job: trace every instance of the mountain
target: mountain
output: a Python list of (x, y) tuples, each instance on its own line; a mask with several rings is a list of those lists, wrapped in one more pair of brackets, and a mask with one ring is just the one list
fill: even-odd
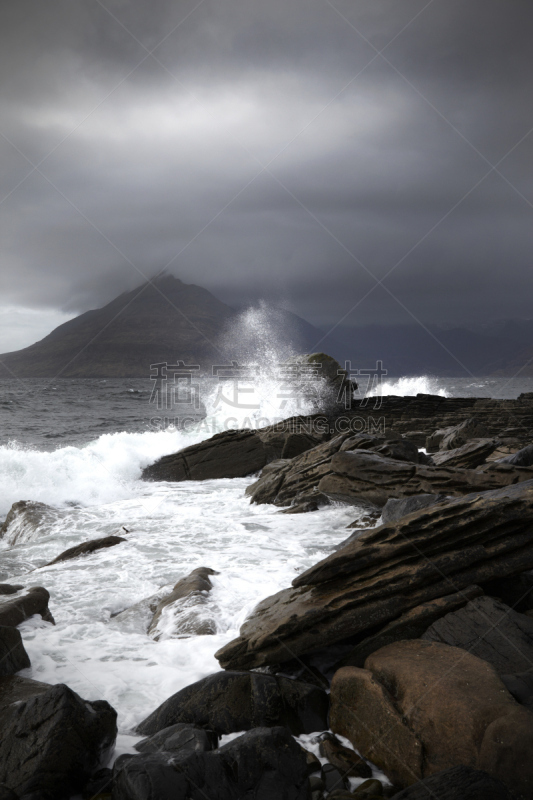
[(0, 377), (93, 378), (150, 377), (150, 365), (162, 362), (175, 363), (180, 359), (187, 364), (199, 364), (208, 371), (212, 364), (222, 364), (241, 355), (234, 350), (235, 339), (243, 343), (248, 336), (252, 345), (254, 340), (268, 341), (274, 337), (280, 343), (280, 358), (292, 351), (301, 352), (314, 351), (323, 333), (298, 316), (282, 310), (263, 307), (254, 315), (252, 310), (240, 312), (220, 301), (205, 289), (195, 285), (189, 285), (170, 275), (163, 275), (129, 292), (122, 294), (102, 308), (88, 311), (58, 327), (40, 341), (26, 348), (0, 356)]

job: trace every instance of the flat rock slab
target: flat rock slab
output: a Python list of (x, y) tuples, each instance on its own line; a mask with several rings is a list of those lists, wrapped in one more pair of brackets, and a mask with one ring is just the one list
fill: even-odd
[(464, 650), (433, 642), (413, 640), (395, 643), (375, 652), (367, 659), (364, 669), (345, 667), (336, 673), (332, 682), (330, 724), (334, 732), (347, 736), (360, 753), (381, 768), (395, 785), (406, 787), (443, 770), (460, 765), (469, 766), (485, 771), (517, 793), (530, 798), (533, 791), (533, 764), (530, 755), (533, 744), (533, 714), (516, 703), (491, 665)]
[(303, 750), (284, 727), (256, 728), (215, 751), (194, 753), (184, 757), (166, 752), (136, 756), (122, 756), (115, 762), (113, 796), (114, 800), (205, 800), (211, 798), (218, 800), (234, 800), (247, 798), (261, 800), (311, 800), (306, 758)]
[(116, 736), (116, 713), (106, 701), (87, 702), (63, 684), (51, 686), (19, 678), (2, 678), (0, 682), (0, 726), (3, 734), (0, 749), (0, 781), (21, 796), (35, 792), (61, 800), (77, 792), (112, 750)]
[(529, 669), (533, 664), (533, 619), (514, 611), (503, 603), (487, 596), (483, 596), (474, 599), (459, 609), (447, 614), (434, 622), (421, 637), (425, 640), (443, 643), (466, 650), (492, 664), (499, 674), (518, 673)]
[(295, 735), (327, 729), (328, 698), (326, 693), (315, 686), (286, 678), (248, 672), (227, 672), (213, 674), (183, 689), (169, 698), (137, 727), (140, 734), (150, 735), (177, 723), (186, 723), (206, 728), (220, 735), (260, 727), (285, 726)]
[(114, 535), (91, 540), (72, 547), (63, 552), (44, 566), (49, 566), (85, 555), (91, 554), (99, 550), (111, 547), (119, 544), (127, 540), (125, 538)]
[[(437, 466), (445, 466), (473, 469), (485, 463), (487, 459), (496, 449), (499, 444), (497, 440), (491, 439), (480, 439), (471, 441), (464, 445), (458, 448), (450, 450), (443, 450), (432, 455), (432, 462)], [(532, 466), (529, 464), (515, 464), (515, 466)]]
[(295, 579), (293, 586), (261, 601), (240, 629), (240, 636), (218, 651), (216, 656), (225, 669), (248, 669), (283, 662), (374, 629), (378, 629), (417, 606), (496, 578), (516, 575), (533, 566), (533, 481), (502, 489), (458, 498), (418, 511), (392, 524), (369, 530)]
[(40, 614), (43, 620), (55, 624), (53, 617), (49, 610), (48, 605), (50, 594), (44, 587), (32, 587), (24, 593), (0, 602), (0, 625), (16, 627), (27, 619), (35, 614)]
[(22, 638), (18, 629), (14, 627), (0, 626), (0, 677), (12, 675), (21, 670), (31, 666), (30, 660), (22, 642)]
[(392, 800), (518, 800), (517, 796), (502, 782), (489, 776), (486, 772), (474, 769), (468, 766), (457, 766), (442, 771), (409, 787), (394, 795)]

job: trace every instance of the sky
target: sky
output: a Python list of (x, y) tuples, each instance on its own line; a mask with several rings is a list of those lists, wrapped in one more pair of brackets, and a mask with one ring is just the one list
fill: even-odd
[(164, 269), (185, 281), (203, 286), (230, 305), (241, 307), (262, 299), (295, 312), (317, 326), (422, 323), (459, 325), (532, 316), (533, 158), (533, 5), (527, 0), (177, 0), (3, 0), (0, 9), (0, 67), (3, 79), (0, 119), (0, 353), (27, 346), (70, 317), (102, 305)]

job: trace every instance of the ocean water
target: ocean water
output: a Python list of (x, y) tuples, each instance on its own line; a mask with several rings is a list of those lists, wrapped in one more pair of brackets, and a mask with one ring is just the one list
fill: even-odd
[[(126, 380), (0, 381), (0, 521), (18, 500), (41, 501), (52, 508), (38, 528), (6, 533), (0, 544), (0, 582), (45, 586), (51, 594), (50, 607), (56, 626), (34, 617), (19, 627), (33, 666), (20, 674), (51, 684), (64, 682), (86, 699), (105, 699), (118, 711), (120, 736), (118, 751), (127, 750), (135, 740), (132, 729), (164, 700), (183, 687), (219, 669), (213, 653), (237, 635), (240, 625), (260, 600), (288, 586), (295, 576), (328, 554), (348, 534), (347, 525), (365, 514), (362, 509), (334, 504), (311, 514), (285, 515), (272, 505), (252, 506), (243, 492), (255, 478), (177, 483), (147, 483), (140, 480), (141, 470), (158, 458), (206, 438), (226, 427), (253, 427), (284, 417), (315, 410), (316, 397), (288, 397), (268, 374), (255, 387), (255, 393), (243, 394), (237, 407), (230, 387), (207, 383), (202, 387), (201, 406), (183, 431), (176, 424), (177, 405), (161, 408), (151, 402), (154, 382)], [(144, 632), (141, 617), (122, 625), (113, 615), (156, 593), (163, 593), (196, 567), (214, 568), (213, 589), (199, 613), (215, 622), (216, 634), (175, 638), (167, 631), (156, 642)], [(384, 386), (384, 393), (514, 397), (533, 388), (533, 381), (441, 379), (422, 377), (392, 381)], [(126, 543), (50, 567), (43, 566), (70, 546), (111, 534), (124, 535)]]

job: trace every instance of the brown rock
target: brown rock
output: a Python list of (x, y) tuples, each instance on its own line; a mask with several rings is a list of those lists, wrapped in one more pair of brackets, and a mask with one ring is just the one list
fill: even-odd
[[(451, 450), (443, 450), (432, 455), (433, 463), (437, 466), (443, 466), (473, 469), (486, 462), (487, 458), (495, 451), (498, 445), (498, 441), (493, 439), (482, 439), (478, 440), (473, 440), (458, 448)], [(531, 466), (528, 464), (516, 464), (519, 466)]]

